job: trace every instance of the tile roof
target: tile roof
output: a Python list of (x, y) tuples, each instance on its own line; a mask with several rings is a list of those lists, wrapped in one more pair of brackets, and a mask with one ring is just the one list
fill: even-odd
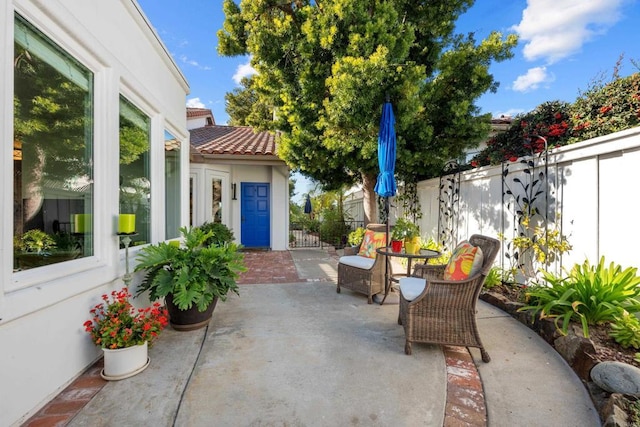
[(197, 128), (190, 130), (190, 142), (192, 147), (201, 154), (220, 154), (258, 156), (262, 155), (271, 156), (276, 156), (276, 149), (275, 136), (268, 132), (263, 132), (255, 133), (251, 127), (241, 126), (226, 126), (215, 125)]
[(198, 117), (211, 116), (213, 117), (211, 109), (201, 108), (187, 107), (187, 118), (194, 118)]

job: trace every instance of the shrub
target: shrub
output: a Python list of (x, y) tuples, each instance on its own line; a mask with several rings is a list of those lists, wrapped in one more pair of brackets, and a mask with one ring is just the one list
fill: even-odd
[(322, 220), (319, 231), (320, 231), (321, 240), (338, 248), (342, 248), (347, 241), (347, 236), (350, 231), (341, 213), (335, 209), (325, 209), (322, 213)]
[(439, 252), (442, 254), (436, 258), (432, 258), (427, 260), (427, 264), (436, 265), (440, 265), (447, 264), (451, 255), (451, 252), (446, 252), (444, 246), (436, 241), (431, 237), (428, 239), (421, 239), (421, 244), (420, 248)]
[(597, 82), (576, 100), (570, 109), (573, 123), (574, 135), (571, 139), (572, 142), (581, 141), (634, 127), (640, 125), (640, 73), (636, 73), (624, 78), (616, 78), (608, 84)]
[(231, 243), (234, 241), (234, 237), (233, 233), (225, 224), (219, 223), (205, 223), (200, 226), (196, 227), (206, 233), (212, 232), (213, 233), (211, 237), (207, 238), (204, 244), (206, 246), (214, 245), (217, 246), (221, 246), (227, 243)]
[(347, 239), (350, 246), (354, 246), (355, 247), (360, 246), (364, 237), (366, 231), (363, 227), (359, 227), (354, 230), (354, 231), (350, 232)]
[(498, 267), (492, 267), (489, 272), (485, 279), (483, 286), (486, 289), (490, 289), (496, 286), (500, 286), (502, 283), (503, 275), (501, 269)]
[(635, 349), (640, 349), (640, 322), (636, 316), (630, 314), (626, 311), (624, 311), (621, 316), (617, 317), (610, 325), (610, 330), (609, 335), (618, 343), (625, 348), (633, 347)]
[(585, 337), (589, 336), (588, 325), (613, 321), (625, 311), (633, 313), (640, 311), (640, 278), (636, 274), (638, 269), (629, 267), (624, 270), (613, 262), (607, 267), (603, 256), (597, 265), (592, 266), (587, 260), (582, 265), (576, 264), (565, 279), (545, 271), (541, 273), (548, 286), (539, 285), (531, 287), (527, 295), (529, 299), (529, 304), (520, 310), (531, 310), (535, 313), (540, 313), (540, 318), (549, 317), (555, 317), (557, 321), (562, 320), (561, 332), (566, 333), (571, 320), (581, 322)]

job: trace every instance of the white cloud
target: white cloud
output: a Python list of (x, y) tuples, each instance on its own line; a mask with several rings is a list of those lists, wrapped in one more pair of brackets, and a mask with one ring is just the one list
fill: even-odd
[(186, 106), (190, 108), (206, 108), (205, 104), (201, 102), (200, 98), (198, 97), (194, 98), (192, 98), (187, 100)]
[(255, 74), (258, 72), (250, 65), (250, 61), (249, 63), (242, 64), (238, 66), (235, 73), (232, 78), (238, 84), (239, 84), (243, 77), (247, 77), (251, 75)]
[(181, 55), (179, 58), (182, 62), (186, 64), (197, 68), (203, 70), (211, 70), (211, 66), (205, 66), (198, 63), (197, 61), (190, 59), (185, 55)]
[(523, 52), (526, 59), (530, 61), (543, 58), (550, 65), (579, 51), (585, 43), (597, 36), (603, 34), (621, 18), (620, 10), (624, 0), (527, 0), (527, 8), (523, 10), (521, 23), (512, 27), (519, 35), (521, 41), (526, 41)]
[(546, 67), (536, 67), (528, 70), (526, 74), (518, 77), (512, 84), (512, 90), (519, 92), (526, 92), (537, 89), (543, 84), (553, 82), (555, 78), (552, 73), (548, 73)]

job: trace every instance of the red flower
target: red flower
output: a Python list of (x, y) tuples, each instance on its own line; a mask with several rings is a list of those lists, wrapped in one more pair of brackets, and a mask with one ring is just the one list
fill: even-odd
[(111, 297), (105, 294), (101, 297), (105, 303), (98, 304), (89, 311), (94, 317), (83, 324), (85, 331), (90, 334), (94, 343), (104, 348), (116, 349), (141, 344), (146, 341), (151, 345), (161, 330), (168, 324), (167, 311), (158, 303), (154, 303), (153, 307), (149, 307), (140, 309), (134, 308), (129, 300), (131, 295), (126, 287), (121, 290), (111, 292)]
[(610, 111), (611, 111), (613, 107), (611, 106), (604, 106), (599, 109), (600, 114), (605, 114)]
[(517, 156), (513, 155), (510, 158), (509, 156), (509, 161), (513, 162), (517, 162), (518, 158)]
[(478, 163), (476, 160), (472, 160), (470, 163), (473, 168), (478, 167), (479, 164)]

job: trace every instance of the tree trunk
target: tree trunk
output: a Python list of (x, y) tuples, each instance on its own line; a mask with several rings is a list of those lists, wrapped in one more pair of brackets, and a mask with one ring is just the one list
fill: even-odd
[(362, 174), (363, 184), (363, 198), (364, 218), (365, 226), (370, 223), (378, 222), (377, 207), (375, 190), (374, 190), (376, 182), (376, 176), (372, 175)]

